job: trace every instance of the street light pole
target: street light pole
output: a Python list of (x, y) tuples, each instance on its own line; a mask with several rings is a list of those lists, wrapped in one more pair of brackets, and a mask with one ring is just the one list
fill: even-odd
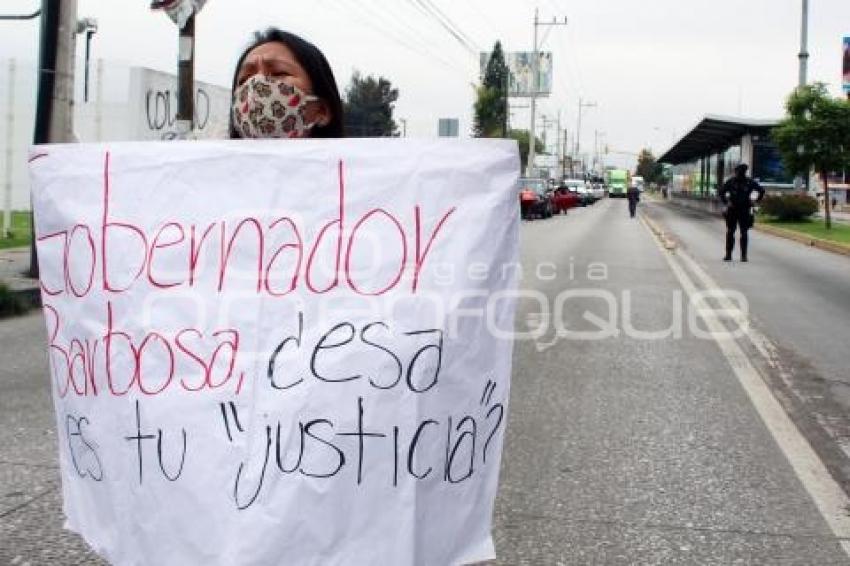
[(532, 89), (530, 105), (530, 120), (529, 143), (528, 158), (526, 166), (526, 176), (531, 177), (534, 166), (536, 147), (535, 123), (536, 119), (536, 98), (538, 86), (538, 45), (537, 47), (539, 18), (538, 10), (536, 7), (534, 16), (533, 29), (532, 75)]
[(89, 86), (90, 64), (91, 41), (93, 36), (98, 31), (98, 24), (96, 19), (92, 18), (82, 18), (77, 25), (77, 34), (86, 33), (86, 39), (84, 73), (84, 102), (89, 102)]
[[(77, 23), (77, 0), (43, 0), (41, 12), (41, 29), (36, 117), (33, 138), (34, 144), (73, 142), (73, 111), (75, 43)], [(34, 222), (31, 222), (30, 266), (27, 275), (36, 279), (39, 275), (34, 227)]]
[(798, 54), (799, 62), (799, 78), (798, 87), (804, 87), (807, 82), (807, 62), (809, 55), (807, 48), (808, 26), (808, 0), (802, 0), (802, 12), (801, 35), (801, 44), (800, 53)]

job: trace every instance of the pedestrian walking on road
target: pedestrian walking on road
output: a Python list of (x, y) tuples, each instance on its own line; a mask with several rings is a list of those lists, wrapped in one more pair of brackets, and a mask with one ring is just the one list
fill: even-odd
[(237, 62), (232, 85), (232, 105), (230, 125), (230, 138), (343, 138), (343, 106), (331, 67), (322, 52), (313, 44), (294, 34), (273, 27), (263, 32), (257, 32), (252, 43), (243, 53)]
[(640, 200), (640, 191), (637, 186), (631, 185), (627, 191), (627, 195), (630, 217), (633, 218), (636, 216), (636, 211), (638, 203)]
[(726, 252), (723, 261), (731, 261), (734, 248), (734, 238), (736, 229), (740, 229), (740, 256), (742, 262), (747, 262), (748, 230), (753, 226), (754, 221), (752, 193), (758, 193), (755, 202), (761, 201), (764, 196), (765, 190), (755, 181), (746, 175), (748, 167), (746, 164), (739, 164), (735, 169), (735, 175), (729, 179), (723, 184), (719, 196), (722, 203), (727, 207), (724, 213), (727, 228), (726, 237)]

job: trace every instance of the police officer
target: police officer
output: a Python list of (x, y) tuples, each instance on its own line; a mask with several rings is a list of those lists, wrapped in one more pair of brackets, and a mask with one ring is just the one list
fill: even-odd
[(765, 191), (756, 181), (746, 176), (748, 166), (740, 163), (735, 169), (735, 175), (724, 183), (719, 196), (723, 204), (727, 206), (724, 215), (727, 227), (726, 240), (726, 253), (723, 261), (731, 261), (734, 247), (734, 237), (736, 228), (740, 228), (740, 238), (741, 262), (747, 262), (748, 229), (752, 227), (754, 221), (751, 196), (754, 191), (758, 194), (756, 202), (762, 201)]

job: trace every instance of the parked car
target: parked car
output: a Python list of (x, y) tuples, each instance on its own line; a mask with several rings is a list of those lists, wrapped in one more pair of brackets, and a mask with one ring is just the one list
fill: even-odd
[(535, 217), (544, 218), (550, 218), (554, 213), (553, 195), (545, 180), (537, 178), (519, 178), (519, 193), (520, 205), (522, 217), (529, 220)]
[(606, 191), (602, 183), (594, 182), (591, 185), (591, 190), (595, 200), (600, 200), (606, 196)]
[(586, 206), (593, 203), (597, 200), (590, 189), (587, 187), (587, 183), (582, 179), (565, 179), (563, 184), (567, 187), (568, 190), (576, 194), (579, 200), (579, 204), (582, 206)]

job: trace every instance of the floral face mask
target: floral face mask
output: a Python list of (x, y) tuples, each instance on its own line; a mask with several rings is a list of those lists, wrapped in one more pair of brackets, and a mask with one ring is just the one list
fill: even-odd
[(307, 94), (299, 88), (272, 77), (258, 74), (251, 77), (236, 89), (232, 110), (235, 128), (243, 138), (293, 138), (306, 137), (316, 122), (306, 123), (305, 112), (306, 104), (319, 100), (316, 96)]

